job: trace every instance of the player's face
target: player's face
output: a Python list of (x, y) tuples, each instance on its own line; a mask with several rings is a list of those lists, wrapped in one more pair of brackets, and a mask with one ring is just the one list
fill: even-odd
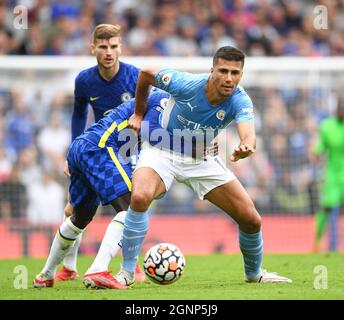
[(212, 78), (213, 83), (219, 96), (223, 97), (227, 97), (232, 94), (235, 89), (240, 81), (243, 73), (243, 67), (241, 61), (230, 61), (223, 59), (219, 58), (216, 63), (211, 70)]
[(113, 37), (109, 39), (97, 39), (95, 43), (91, 45), (92, 52), (96, 57), (98, 64), (99, 65), (106, 69), (110, 69), (114, 67), (117, 63), (120, 55), (121, 55), (121, 41), (119, 37)]

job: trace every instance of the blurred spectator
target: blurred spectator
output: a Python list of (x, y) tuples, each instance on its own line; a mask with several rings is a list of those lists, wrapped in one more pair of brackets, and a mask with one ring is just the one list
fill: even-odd
[(60, 223), (63, 219), (62, 215), (64, 207), (65, 201), (65, 195), (64, 188), (60, 184), (53, 180), (53, 179), (49, 172), (45, 171), (43, 174), (41, 179), (33, 180), (28, 191), (28, 207), (27, 216), (28, 222), (34, 225), (56, 225)]
[(14, 18), (12, 8), (10, 8), (6, 1), (0, 1), (0, 54), (8, 54), (15, 53), (25, 35), (25, 31), (22, 29), (18, 29), (14, 28), (13, 21)]
[(8, 179), (10, 173), (12, 168), (12, 163), (11, 161), (6, 154), (6, 150), (4, 149), (2, 145), (0, 145), (0, 183)]
[(18, 49), (16, 53), (16, 54), (35, 55), (44, 55), (48, 53), (48, 49), (47, 40), (43, 32), (39, 23), (35, 22), (36, 23), (31, 23), (30, 27), (27, 32), (26, 38)]
[(18, 163), (19, 168), (20, 166), (20, 180), (22, 184), (26, 186), (28, 190), (33, 182), (41, 180), (42, 174), (42, 168), (38, 161), (38, 154), (36, 146), (30, 146), (32, 147), (22, 150), (19, 156)]
[(226, 45), (236, 46), (235, 40), (231, 37), (229, 36), (225, 26), (220, 20), (216, 20), (211, 23), (208, 33), (201, 41), (200, 48), (201, 46), (201, 54), (205, 56), (210, 56), (219, 48)]
[(61, 117), (61, 113), (58, 111), (53, 111), (50, 115), (48, 122), (46, 126), (42, 128), (37, 137), (37, 142), (39, 149), (43, 154), (44, 161), (43, 164), (45, 168), (57, 174), (62, 174), (63, 165), (65, 161), (66, 156), (66, 152), (71, 140), (69, 132), (67, 128), (63, 126), (64, 124)]
[(7, 219), (14, 218), (26, 218), (27, 198), (27, 190), (25, 186), (20, 182), (20, 170), (19, 166), (13, 166), (10, 172), (8, 179), (0, 183), (0, 216)]
[(7, 31), (3, 29), (0, 28), (0, 55), (3, 55), (10, 54), (12, 50), (11, 45), (11, 34)]
[(22, 91), (18, 88), (19, 89), (13, 89), (11, 93), (12, 103), (11, 109), (7, 114), (5, 118), (5, 127), (4, 138), (5, 148), (12, 160), (17, 160), (19, 153), (24, 149), (30, 146), (33, 142), (35, 129), (31, 114), (28, 109), (27, 105), (23, 98)]
[(152, 55), (156, 51), (152, 48), (155, 35), (154, 28), (152, 27), (151, 20), (147, 16), (141, 15), (137, 17), (136, 24), (128, 33), (127, 38), (127, 43), (132, 49), (134, 54), (143, 56), (147, 56)]
[(242, 25), (244, 29), (247, 29), (255, 25), (255, 16), (254, 12), (253, 7), (246, 4), (246, 1), (240, 0), (234, 0), (232, 1), (227, 1), (226, 9), (223, 14), (224, 21), (229, 25), (233, 23)]

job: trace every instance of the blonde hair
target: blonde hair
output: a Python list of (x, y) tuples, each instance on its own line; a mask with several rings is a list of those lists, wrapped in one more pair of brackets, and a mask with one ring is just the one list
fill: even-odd
[(120, 26), (118, 25), (104, 24), (100, 24), (98, 25), (97, 25), (93, 33), (93, 43), (95, 43), (97, 39), (105, 39), (107, 40), (113, 37), (120, 37)]

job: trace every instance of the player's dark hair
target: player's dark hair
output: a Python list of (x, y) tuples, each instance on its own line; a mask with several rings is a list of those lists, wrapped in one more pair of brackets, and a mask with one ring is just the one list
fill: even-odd
[(120, 37), (120, 29), (121, 29), (119, 25), (103, 24), (99, 24), (101, 25), (97, 25), (93, 33), (93, 43), (95, 43), (97, 39), (105, 39), (107, 40), (113, 37)]
[(214, 67), (217, 63), (218, 59), (222, 59), (230, 61), (240, 61), (242, 62), (242, 66), (244, 66), (245, 56), (245, 54), (240, 50), (234, 47), (230, 46), (225, 46), (220, 48), (216, 51), (216, 52), (213, 58), (213, 65)]

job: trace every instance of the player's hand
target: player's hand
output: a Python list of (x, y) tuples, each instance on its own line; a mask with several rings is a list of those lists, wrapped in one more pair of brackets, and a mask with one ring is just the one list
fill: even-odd
[(143, 120), (143, 117), (134, 113), (129, 119), (128, 122), (128, 127), (134, 130), (138, 133), (141, 127), (141, 124)]
[(69, 177), (71, 176), (69, 169), (68, 162), (67, 160), (66, 160), (64, 164), (64, 174)]
[(251, 154), (255, 152), (255, 149), (251, 146), (247, 144), (241, 144), (243, 145), (239, 145), (236, 149), (235, 147), (234, 151), (231, 156), (231, 161), (233, 161), (234, 162), (247, 157), (251, 155)]

